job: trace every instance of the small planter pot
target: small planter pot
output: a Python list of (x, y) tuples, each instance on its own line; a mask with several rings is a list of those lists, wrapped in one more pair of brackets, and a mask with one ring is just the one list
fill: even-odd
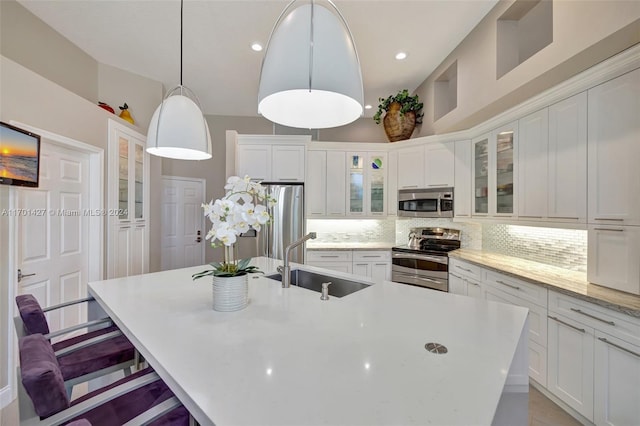
[(248, 304), (248, 275), (231, 277), (212, 277), (213, 310), (224, 312), (229, 312), (244, 309)]

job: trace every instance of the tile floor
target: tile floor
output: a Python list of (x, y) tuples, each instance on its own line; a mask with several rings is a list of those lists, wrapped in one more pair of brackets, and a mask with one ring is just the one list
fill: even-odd
[(568, 414), (561, 408), (532, 386), (529, 386), (529, 426), (580, 426), (581, 423)]

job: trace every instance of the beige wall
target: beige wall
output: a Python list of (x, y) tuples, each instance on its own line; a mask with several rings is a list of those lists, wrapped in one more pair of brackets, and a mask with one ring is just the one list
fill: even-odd
[(108, 104), (114, 109), (116, 114), (120, 114), (119, 106), (121, 106), (126, 102), (136, 125), (141, 129), (143, 134), (146, 134), (152, 116), (155, 110), (160, 104), (163, 98), (164, 89), (162, 83), (142, 76), (125, 71), (121, 69), (100, 63), (98, 66), (98, 92), (99, 100)]
[[(504, 111), (627, 48), (640, 42), (640, 1), (601, 0), (585, 1), (553, 0), (553, 42), (499, 79), (496, 79), (496, 20), (513, 4), (514, 0), (506, 0), (499, 3), (428, 78), (415, 91), (425, 103), (424, 123), (416, 136), (424, 136), (465, 129), (480, 123), (497, 114)], [(434, 82), (456, 59), (458, 64), (458, 103), (455, 109), (434, 122), (433, 117), (433, 104)]]
[(1, 0), (0, 5), (0, 53), (4, 56), (13, 60), (69, 90), (94, 103), (98, 101), (98, 65), (97, 61), (50, 27), (14, 0)]

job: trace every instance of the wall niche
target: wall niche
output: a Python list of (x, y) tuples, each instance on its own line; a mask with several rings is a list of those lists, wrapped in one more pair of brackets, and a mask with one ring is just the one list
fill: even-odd
[(508, 10), (503, 13), (497, 21), (497, 55), (496, 74), (498, 79), (553, 42), (553, 5), (552, 0), (517, 0)]
[(457, 107), (457, 59), (435, 80), (434, 87), (434, 121), (436, 121)]

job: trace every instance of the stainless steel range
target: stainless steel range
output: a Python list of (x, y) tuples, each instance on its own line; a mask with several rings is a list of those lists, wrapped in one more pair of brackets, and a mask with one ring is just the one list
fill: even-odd
[(409, 244), (392, 248), (392, 281), (399, 283), (415, 285), (448, 292), (448, 252), (460, 248), (460, 230), (443, 228), (412, 228), (409, 237)]

